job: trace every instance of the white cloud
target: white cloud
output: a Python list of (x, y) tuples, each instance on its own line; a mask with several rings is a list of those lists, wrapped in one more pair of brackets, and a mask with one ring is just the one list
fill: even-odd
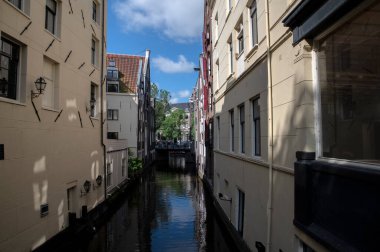
[(193, 62), (189, 62), (184, 55), (179, 55), (178, 60), (177, 62), (174, 61), (168, 58), (162, 57), (153, 58), (152, 61), (155, 67), (159, 69), (161, 71), (167, 73), (186, 73), (193, 72), (194, 70), (195, 65)]
[(179, 102), (179, 98), (173, 97), (172, 97), (169, 102), (172, 104), (174, 103), (178, 103)]
[(191, 42), (195, 41), (201, 37), (203, 21), (203, 0), (122, 0), (118, 0), (112, 6), (113, 11), (115, 12), (126, 32), (131, 31), (138, 31), (147, 28), (151, 28), (178, 42)]
[(181, 90), (183, 91), (179, 91), (178, 94), (180, 98), (188, 98), (190, 95), (190, 91), (188, 90)]

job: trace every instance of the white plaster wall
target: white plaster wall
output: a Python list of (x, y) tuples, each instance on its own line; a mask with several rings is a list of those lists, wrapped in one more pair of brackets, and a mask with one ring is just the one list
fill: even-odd
[(128, 147), (134, 150), (138, 149), (137, 148), (137, 110), (138, 108), (137, 103), (137, 99), (136, 95), (120, 93), (107, 93), (107, 109), (119, 109), (119, 120), (115, 121), (107, 121), (108, 131), (117, 132), (119, 133), (119, 139), (128, 139)]

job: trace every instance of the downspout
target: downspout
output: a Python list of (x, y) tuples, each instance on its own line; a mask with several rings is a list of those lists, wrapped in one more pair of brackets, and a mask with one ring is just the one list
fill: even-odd
[(265, 0), (266, 31), (267, 63), (268, 87), (268, 115), (269, 125), (268, 123), (269, 131), (269, 139), (268, 152), (269, 174), (268, 195), (267, 210), (267, 214), (268, 218), (267, 223), (267, 251), (271, 251), (271, 247), (272, 223), (272, 214), (273, 208), (272, 210), (273, 192), (273, 103), (272, 80), (272, 75), (271, 54), (271, 50), (270, 31), (269, 8), (269, 0)]
[(100, 118), (101, 118), (100, 122), (101, 126), (101, 143), (103, 150), (103, 160), (104, 176), (103, 174), (104, 180), (103, 182), (104, 186), (104, 201), (106, 200), (107, 196), (106, 175), (106, 146), (104, 142), (104, 90), (104, 86), (105, 82), (104, 77), (104, 57), (105, 41), (105, 37), (104, 33), (105, 29), (105, 1), (107, 0), (102, 0), (102, 19), (101, 21), (102, 25), (101, 30), (102, 28), (101, 41), (101, 53), (102, 57), (101, 64), (101, 89), (100, 87), (101, 101)]

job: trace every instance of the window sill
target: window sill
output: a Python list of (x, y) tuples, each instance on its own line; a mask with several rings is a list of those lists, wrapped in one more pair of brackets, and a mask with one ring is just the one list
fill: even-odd
[(231, 7), (228, 11), (226, 16), (226, 20), (225, 23), (226, 23), (231, 14), (233, 7)]
[(227, 81), (231, 80), (234, 74), (234, 72), (230, 73), (227, 77)]
[(99, 121), (101, 119), (99, 117), (95, 117), (91, 116), (89, 117), (93, 120), (95, 120)]
[(243, 50), (239, 53), (235, 54), (235, 59), (238, 60), (244, 52), (244, 50)]
[(46, 33), (53, 37), (58, 41), (61, 42), (61, 40), (59, 36), (52, 33), (48, 30), (46, 29), (44, 29)]
[(22, 106), (26, 106), (26, 104), (21, 102), (17, 100), (15, 100), (8, 98), (0, 97), (0, 102), (3, 102), (12, 104)]
[(56, 109), (47, 107), (45, 106), (41, 106), (41, 109), (48, 111), (59, 113), (60, 111)]
[(99, 70), (100, 69), (98, 65), (91, 63), (91, 64), (94, 69)]
[(30, 16), (22, 10), (17, 7), (7, 0), (4, 0), (4, 2), (11, 6), (13, 8), (22, 15), (28, 19), (31, 20)]
[(250, 58), (257, 52), (258, 48), (258, 44), (255, 44), (249, 51), (246, 56), (245, 58), (246, 60)]

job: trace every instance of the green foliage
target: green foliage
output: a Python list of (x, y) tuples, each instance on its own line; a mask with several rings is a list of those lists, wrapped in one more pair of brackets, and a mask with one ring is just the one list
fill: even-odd
[(171, 97), (169, 91), (161, 89), (158, 89), (157, 85), (153, 83), (152, 82), (151, 89), (151, 97), (156, 99), (155, 110), (155, 130), (156, 130), (160, 129), (165, 119), (165, 113), (169, 110), (170, 106), (169, 105), (169, 101)]
[(130, 156), (128, 160), (128, 172), (130, 173), (134, 173), (142, 169), (142, 160), (138, 159), (140, 158), (132, 157)]
[(181, 138), (181, 125), (183, 124), (185, 116), (185, 111), (181, 109), (176, 109), (166, 117), (162, 124), (161, 128), (163, 137), (168, 140), (176, 140)]

